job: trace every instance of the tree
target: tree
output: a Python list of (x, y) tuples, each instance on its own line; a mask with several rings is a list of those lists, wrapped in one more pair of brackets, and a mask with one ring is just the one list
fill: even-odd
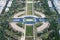
[(59, 40), (59, 35), (57, 27), (58, 27), (58, 23), (57, 23), (56, 19), (53, 18), (52, 20), (51, 18), (49, 30), (53, 30), (53, 32), (49, 35), (48, 40)]

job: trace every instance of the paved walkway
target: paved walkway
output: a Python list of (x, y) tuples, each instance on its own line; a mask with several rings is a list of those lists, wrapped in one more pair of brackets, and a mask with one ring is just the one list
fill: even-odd
[[(16, 26), (16, 22), (11, 22), (9, 23), (13, 29), (23, 33), (25, 32), (25, 29), (22, 28), (17, 25)], [(49, 27), (49, 22), (42, 22), (43, 24), (37, 28), (37, 32), (39, 32)], [(13, 18), (18, 18), (19, 15), (24, 14), (25, 11), (21, 12), (20, 12), (14, 15)], [(47, 17), (43, 14), (43, 13), (35, 11), (35, 13), (39, 15), (43, 18)], [(22, 36), (21, 39), (22, 40), (26, 40), (23, 38), (26, 38)]]
[(14, 14), (13, 18), (20, 18), (17, 16), (19, 16), (25, 13), (25, 11), (24, 11), (22, 12), (21, 12)]
[[(32, 1), (28, 1), (25, 3), (34, 3)], [(33, 0), (35, 4), (36, 3), (40, 2), (41, 1), (37, 1), (37, 2)], [(21, 3), (24, 3), (22, 0)]]
[[(11, 22), (9, 23), (13, 29), (18, 31), (24, 33), (24, 36), (21, 37), (21, 39), (18, 40), (25, 40), (25, 29), (22, 28), (17, 25), (17, 22)], [(37, 28), (37, 32), (39, 32), (49, 27), (49, 22), (41, 22), (44, 23), (40, 26)], [(25, 11), (17, 13), (12, 18), (19, 18), (19, 15), (21, 15), (25, 13)], [(41, 12), (34, 11), (37, 14), (41, 16), (41, 18), (46, 18), (46, 16)], [(26, 9), (26, 16), (27, 16), (27, 9)], [(22, 16), (22, 17), (24, 17)], [(30, 3), (30, 2), (29, 2)], [(27, 6), (27, 5), (26, 6)], [(27, 8), (27, 7), (26, 7)]]
[(24, 31), (25, 30), (17, 25), (16, 24), (18, 23), (14, 22), (10, 22), (10, 24), (13, 29), (23, 33)]
[[(24, 29), (16, 25), (18, 23), (16, 22), (10, 22), (11, 27), (16, 30), (20, 32), (24, 32)], [(18, 18), (18, 16), (24, 14), (25, 11), (17, 13), (11, 18)]]
[(36, 11), (34, 12), (42, 17), (40, 18), (46, 18), (46, 17), (42, 12), (38, 12)]
[[(48, 28), (50, 24), (48, 23), (50, 22), (42, 22), (43, 24), (37, 28), (37, 32), (43, 31), (44, 29)], [(42, 12), (38, 12), (36, 11), (34, 12), (42, 17), (40, 18), (46, 18), (46, 17)]]
[(49, 22), (43, 22), (43, 24), (37, 28), (37, 32), (40, 32), (49, 27)]
[[(19, 31), (17, 32), (21, 32), (25, 34), (25, 29), (24, 29), (17, 25), (17, 22), (11, 22), (9, 23), (13, 29)], [(24, 14), (26, 12), (24, 11), (22, 12), (17, 13), (11, 18), (20, 18), (17, 16)], [(21, 39), (17, 39), (20, 40), (25, 40), (25, 36), (22, 36)]]

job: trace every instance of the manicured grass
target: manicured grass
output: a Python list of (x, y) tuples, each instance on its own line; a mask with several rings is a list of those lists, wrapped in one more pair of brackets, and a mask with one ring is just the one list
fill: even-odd
[(39, 21), (38, 23), (34, 25), (37, 27), (38, 27), (42, 25), (41, 21), (40, 23)]
[(18, 16), (19, 17), (25, 15), (25, 13)]
[(33, 26), (26, 26), (26, 36), (33, 36)]
[(35, 16), (42, 17), (38, 14), (34, 13)]
[(18, 26), (23, 28), (23, 24), (20, 22), (17, 23)]
[(32, 15), (32, 3), (28, 3), (27, 8), (27, 15)]
[(26, 21), (29, 19), (31, 19), (33, 21), (35, 20), (32, 18), (25, 18), (25, 22)]
[(27, 1), (31, 1), (33, 0), (29, 0)]

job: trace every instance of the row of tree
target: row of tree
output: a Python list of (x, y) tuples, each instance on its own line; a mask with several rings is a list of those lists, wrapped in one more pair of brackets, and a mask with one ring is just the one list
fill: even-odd
[(44, 40), (60, 40), (59, 33), (59, 29), (60, 27), (58, 25), (58, 15), (56, 15), (56, 12), (51, 11), (49, 7), (47, 2), (49, 1), (47, 0), (40, 0), (42, 8), (43, 8), (45, 15), (46, 13), (47, 19), (48, 20), (50, 24), (49, 28), (44, 31), (42, 32), (44, 33), (38, 33), (38, 37), (40, 34), (40, 37)]
[[(6, 39), (6, 31), (4, 30), (9, 30), (10, 32), (9, 26), (10, 28), (9, 24), (9, 21), (8, 21), (11, 17), (12, 16), (16, 13), (20, 11), (23, 11), (23, 9), (22, 9), (25, 5), (25, 3), (20, 3), (20, 1), (18, 0), (13, 0), (11, 7), (10, 7), (8, 12), (3, 12), (0, 16), (0, 40), (9, 40), (7, 39), (8, 37)], [(17, 32), (16, 34), (19, 35), (21, 34)], [(11, 37), (10, 34), (9, 37)], [(12, 29), (11, 28), (11, 30), (12, 30)], [(14, 31), (14, 33), (15, 33), (15, 32)], [(7, 35), (8, 35), (8, 34), (7, 33)], [(13, 35), (12, 34), (12, 36), (13, 36)]]

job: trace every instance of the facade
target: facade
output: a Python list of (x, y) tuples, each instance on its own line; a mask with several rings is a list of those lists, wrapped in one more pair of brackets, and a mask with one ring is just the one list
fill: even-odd
[(9, 6), (10, 8), (13, 0), (10, 0), (8, 4), (7, 5), (7, 9), (6, 7), (5, 12), (8, 12), (9, 10)]
[[(8, 0), (0, 0), (0, 15), (3, 10)], [(7, 5), (6, 9), (5, 10), (7, 13), (9, 10), (10, 5), (11, 6), (13, 0), (10, 0), (8, 4)]]
[(52, 1), (48, 0), (48, 4), (50, 8), (53, 7), (51, 2)]
[(54, 8), (51, 2), (51, 0), (48, 0), (48, 4), (51, 11), (52, 9), (54, 12)]
[(59, 14), (60, 14), (60, 0), (54, 0), (54, 4)]
[(6, 4), (7, 0), (0, 0), (0, 15), (2, 11)]

